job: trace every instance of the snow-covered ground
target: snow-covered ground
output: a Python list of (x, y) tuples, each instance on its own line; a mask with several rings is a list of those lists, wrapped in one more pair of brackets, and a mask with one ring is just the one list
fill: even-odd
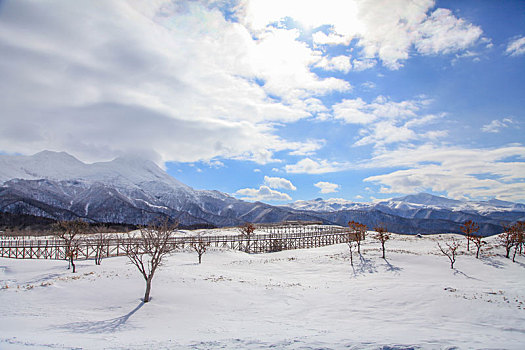
[[(64, 261), (0, 259), (0, 349), (78, 349), (175, 349), (182, 348), (205, 349), (259, 349), (272, 347), (278, 349), (384, 349), (429, 348), (524, 349), (525, 340), (525, 258), (519, 257), (516, 264), (503, 257), (501, 248), (487, 249), (479, 260), (470, 255), (459, 255), (454, 271), (450, 269), (448, 258), (438, 254), (436, 242), (452, 236), (426, 236), (422, 237), (394, 235), (387, 243), (387, 260), (380, 259), (379, 244), (370, 238), (364, 243), (362, 256), (355, 255), (355, 267), (350, 266), (347, 244), (312, 249), (253, 255), (233, 251), (214, 249), (205, 254), (201, 265), (197, 265), (197, 255), (189, 251), (173, 254), (153, 279), (152, 302), (141, 304), (145, 284), (137, 270), (124, 257), (105, 259), (99, 267), (92, 261), (77, 261), (77, 273), (72, 275)], [(495, 237), (488, 239), (492, 246)]]

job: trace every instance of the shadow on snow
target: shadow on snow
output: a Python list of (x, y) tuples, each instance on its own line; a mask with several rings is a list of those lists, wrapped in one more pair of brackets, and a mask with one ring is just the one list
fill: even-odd
[(69, 323), (59, 327), (59, 328), (66, 329), (76, 332), (83, 333), (112, 333), (118, 331), (121, 327), (125, 325), (129, 318), (139, 310), (144, 304), (144, 302), (142, 302), (137, 306), (130, 312), (125, 315), (116, 318), (105, 320), (100, 321), (80, 322)]

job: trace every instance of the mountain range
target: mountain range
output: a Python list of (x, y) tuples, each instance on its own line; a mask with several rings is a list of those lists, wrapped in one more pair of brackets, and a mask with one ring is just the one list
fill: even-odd
[(145, 224), (160, 217), (169, 217), (186, 226), (196, 225), (233, 226), (248, 222), (260, 223), (277, 222), (288, 220), (312, 220), (332, 224), (346, 225), (348, 221), (353, 220), (365, 223), (371, 228), (380, 223), (385, 224), (389, 231), (408, 234), (425, 233), (460, 232), (460, 225), (468, 219), (478, 223), (483, 234), (488, 235), (501, 232), (503, 224), (525, 219), (525, 205), (497, 200), (472, 202), (455, 200), (423, 193), (372, 203), (358, 203), (337, 199), (298, 201), (285, 206), (274, 206), (259, 202), (252, 203), (240, 200), (222, 192), (210, 190), (196, 190), (178, 181), (151, 161), (137, 157), (120, 157), (112, 161), (87, 164), (64, 152), (43, 151), (32, 156), (0, 155), (0, 212), (16, 214), (28, 214), (58, 220), (68, 220), (80, 218), (91, 222), (108, 223)]

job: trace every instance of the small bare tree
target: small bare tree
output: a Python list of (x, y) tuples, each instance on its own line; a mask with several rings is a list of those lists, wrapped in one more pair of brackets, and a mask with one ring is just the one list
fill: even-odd
[(255, 225), (252, 224), (247, 222), (238, 228), (241, 234), (246, 237), (247, 241), (246, 247), (245, 248), (245, 252), (249, 253), (250, 249), (250, 241), (254, 233), (255, 229)]
[(351, 230), (355, 235), (355, 240), (357, 244), (357, 250), (359, 254), (361, 254), (360, 249), (361, 242), (365, 239), (365, 237), (367, 230), (368, 229), (366, 225), (355, 221), (350, 221), (348, 224)]
[(390, 236), (385, 225), (383, 224), (377, 225), (379, 226), (374, 227), (374, 231), (378, 232), (377, 233), (374, 237), (376, 239), (381, 242), (382, 250), (382, 258), (385, 259), (385, 245), (386, 241), (390, 239)]
[(105, 254), (105, 250), (107, 250), (109, 246), (110, 240), (110, 235), (106, 233), (108, 228), (102, 227), (97, 227), (94, 239), (95, 259), (95, 265), (101, 265), (101, 262)]
[(153, 277), (158, 267), (161, 266), (165, 257), (175, 251), (177, 247), (173, 244), (172, 239), (175, 235), (178, 224), (170, 225), (167, 218), (166, 220), (157, 222), (141, 228), (139, 236), (135, 238), (131, 238), (128, 242), (124, 243), (125, 252), (131, 263), (137, 268), (144, 278), (146, 282), (146, 289), (143, 301), (145, 303), (150, 301), (150, 294)]
[(75, 274), (76, 268), (74, 261), (78, 254), (79, 242), (77, 236), (82, 233), (86, 231), (89, 225), (85, 222), (80, 220), (76, 220), (74, 221), (60, 221), (54, 224), (53, 228), (55, 231), (55, 236), (65, 241), (65, 258), (69, 261), (69, 265), (68, 269), (72, 267)]
[(202, 255), (206, 253), (207, 249), (210, 245), (210, 242), (203, 239), (202, 236), (198, 235), (195, 241), (191, 243), (191, 247), (197, 252), (199, 264), (201, 264)]
[(518, 251), (518, 249), (521, 255), (522, 251), (522, 250), (525, 243), (525, 222), (520, 221), (522, 222), (518, 222), (514, 225), (513, 231), (514, 251), (512, 261), (515, 262), (515, 258)]
[(356, 246), (356, 242), (350, 240), (350, 241), (347, 242), (349, 248), (350, 256), (351, 265), (353, 268), (353, 250)]
[(486, 243), (483, 240), (483, 236), (482, 236), (478, 234), (474, 234), (472, 235), (471, 236), (471, 240), (474, 244), (476, 247), (476, 257), (478, 260), (482, 245)]
[(255, 230), (255, 226), (251, 223), (245, 223), (238, 228), (241, 234), (248, 237), (251, 237), (253, 234)]
[(502, 245), (505, 249), (506, 254), (505, 257), (509, 259), (510, 259), (510, 253), (512, 249), (516, 242), (515, 240), (516, 236), (516, 230), (517, 226), (516, 224), (514, 225), (503, 225), (504, 229), (504, 232), (499, 235), (498, 236), (501, 247)]
[(447, 256), (450, 261), (450, 268), (452, 269), (454, 268), (454, 264), (456, 260), (456, 256), (459, 248), (461, 244), (457, 240), (453, 238), (450, 242), (445, 242), (445, 247), (441, 246), (439, 242), (437, 244), (441, 252), (446, 256)]
[(470, 251), (470, 242), (473, 238), (474, 234), (475, 236), (479, 229), (479, 226), (471, 220), (467, 220), (460, 228), (461, 232), (464, 234), (467, 240), (467, 251)]

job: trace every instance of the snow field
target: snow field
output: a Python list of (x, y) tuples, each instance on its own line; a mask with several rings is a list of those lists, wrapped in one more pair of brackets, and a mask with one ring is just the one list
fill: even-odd
[[(348, 247), (344, 244), (314, 249), (252, 255), (234, 251), (211, 249), (203, 257), (203, 264), (197, 264), (197, 255), (189, 250), (172, 255), (157, 273), (153, 281), (151, 303), (141, 304), (145, 283), (136, 269), (123, 257), (104, 259), (101, 266), (95, 266), (93, 261), (77, 261), (77, 274), (69, 272), (66, 261), (0, 259), (0, 349), (55, 348), (109, 349), (194, 348), (260, 349), (264, 348), (309, 349), (447, 348), (522, 349), (525, 336), (525, 265), (521, 256), (515, 264), (503, 257), (501, 248), (488, 249), (479, 260), (470, 254), (458, 256), (454, 271), (450, 269), (449, 260), (439, 253), (436, 241), (447, 239), (452, 235), (425, 236), (421, 237), (394, 235), (386, 244), (386, 260), (381, 259), (380, 245), (369, 236), (362, 246), (362, 257), (354, 253), (354, 269), (350, 265)], [(493, 237), (488, 240), (492, 246), (495, 241)]]

